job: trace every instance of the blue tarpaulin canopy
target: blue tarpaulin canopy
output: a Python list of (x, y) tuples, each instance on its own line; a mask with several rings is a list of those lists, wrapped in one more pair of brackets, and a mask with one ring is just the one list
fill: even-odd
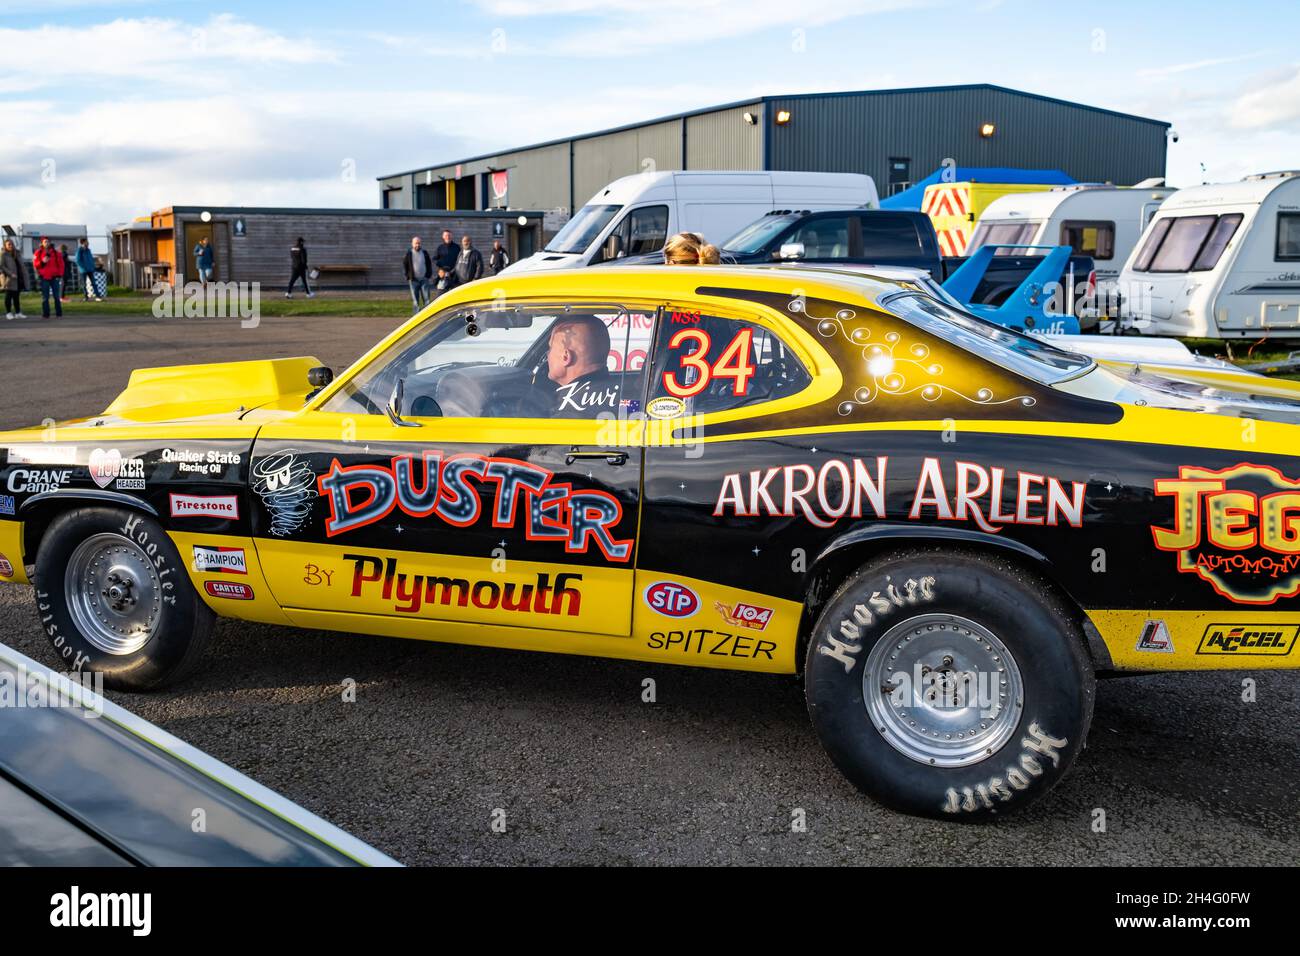
[(880, 205), (882, 209), (920, 209), (926, 187), (942, 181), (959, 182), (1070, 185), (1078, 181), (1059, 170), (1039, 170), (993, 167), (954, 167), (946, 178), (942, 167), (907, 189), (881, 200)]

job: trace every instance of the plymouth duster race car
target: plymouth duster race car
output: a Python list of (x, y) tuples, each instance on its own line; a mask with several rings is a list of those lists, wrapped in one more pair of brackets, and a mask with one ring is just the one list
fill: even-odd
[(1296, 668), (1300, 630), (1300, 386), (1231, 370), (1099, 362), (974, 318), (910, 281), (804, 267), (639, 267), (501, 276), (458, 288), (393, 332), (336, 379), (311, 358), (138, 370), (109, 409), (91, 418), (0, 434), (0, 577), (33, 586), (41, 622), (64, 668), (102, 672), (109, 687), (146, 690), (181, 679), (198, 664), (216, 617), (489, 646), (801, 675), (813, 726), (833, 761), (855, 785), (893, 808), (942, 818), (974, 820), (1027, 805), (1057, 782), (1085, 745), (1097, 674), (1221, 668)]

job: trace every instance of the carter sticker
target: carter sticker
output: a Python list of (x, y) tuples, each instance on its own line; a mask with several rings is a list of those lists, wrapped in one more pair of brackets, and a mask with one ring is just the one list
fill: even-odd
[(252, 600), (254, 596), (253, 589), (247, 584), (232, 582), (209, 580), (204, 585), (206, 592), (213, 597), (237, 600)]

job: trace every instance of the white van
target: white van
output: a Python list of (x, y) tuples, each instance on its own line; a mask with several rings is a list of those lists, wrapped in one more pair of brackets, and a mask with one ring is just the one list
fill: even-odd
[(1115, 294), (1121, 269), (1138, 242), (1140, 236), (1164, 201), (1176, 191), (1163, 185), (1163, 180), (1154, 178), (1127, 188), (1108, 184), (1081, 184), (1053, 188), (1047, 191), (1012, 194), (993, 200), (983, 213), (967, 249), (968, 255), (985, 242), (1027, 245), (1071, 245), (1076, 255), (1088, 255), (1094, 260), (1098, 302), (1107, 303)]
[(1203, 185), (1180, 190), (1165, 201), (1122, 270), (1120, 282), (1124, 292), (1123, 324), (1148, 334), (1221, 338), (1300, 337), (1300, 170), (1251, 175), (1239, 182)]
[(507, 271), (517, 271), (582, 267), (610, 259), (659, 251), (668, 237), (682, 231), (697, 232), (717, 246), (745, 226), (774, 209), (814, 210), (857, 207), (878, 208), (878, 195), (871, 176), (858, 174), (769, 171), (671, 171), (636, 174), (617, 179), (595, 195), (551, 240), (543, 251), (507, 267)]

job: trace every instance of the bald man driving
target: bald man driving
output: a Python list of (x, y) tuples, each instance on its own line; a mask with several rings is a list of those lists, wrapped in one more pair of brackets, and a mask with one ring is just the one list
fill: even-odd
[(584, 315), (559, 319), (551, 329), (546, 359), (549, 379), (555, 384), (556, 407), (553, 413), (554, 417), (595, 417), (602, 412), (616, 412), (618, 407), (619, 384), (617, 378), (608, 371), (607, 363), (610, 350), (610, 336), (604, 322), (594, 316)]

